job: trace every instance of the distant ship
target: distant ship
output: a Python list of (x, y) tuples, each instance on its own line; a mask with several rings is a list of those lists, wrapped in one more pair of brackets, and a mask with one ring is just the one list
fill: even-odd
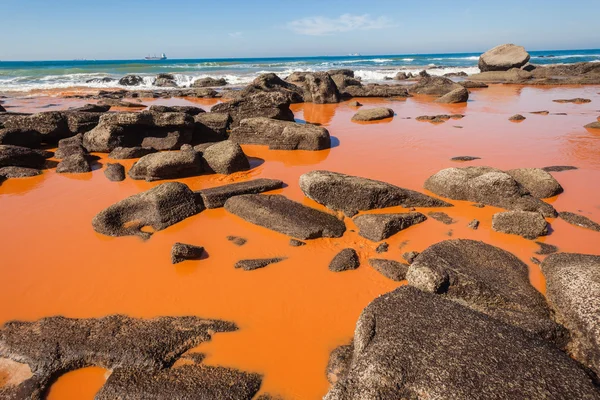
[(161, 56), (147, 56), (146, 55), (145, 60), (166, 60), (167, 58), (164, 52), (163, 54), (162, 52)]
[(361, 56), (361, 54), (359, 53), (352, 53), (348, 54), (348, 56)]

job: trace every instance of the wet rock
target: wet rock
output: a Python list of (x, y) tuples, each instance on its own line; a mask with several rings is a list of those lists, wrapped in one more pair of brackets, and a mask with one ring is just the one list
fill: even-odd
[(240, 247), (246, 244), (247, 243), (247, 239), (241, 237), (235, 236), (227, 236), (226, 239), (231, 242), (235, 245)]
[(530, 56), (526, 50), (523, 47), (512, 44), (504, 44), (489, 50), (480, 56), (478, 65), (480, 70), (483, 72), (488, 71), (507, 71), (513, 68), (520, 68), (529, 62)]
[(527, 118), (522, 115), (518, 114), (515, 114), (509, 118), (509, 121), (517, 122), (522, 121), (526, 119)]
[(118, 81), (119, 85), (128, 86), (137, 86), (142, 85), (144, 81), (142, 77), (137, 75), (127, 75), (123, 77)]
[(225, 210), (257, 225), (300, 239), (313, 239), (323, 237), (341, 237), (346, 229), (345, 224), (334, 216), (290, 200), (280, 195), (266, 195), (251, 194), (232, 197), (225, 202)]
[(300, 188), (307, 197), (333, 210), (347, 212), (351, 214), (356, 212), (395, 206), (412, 207), (448, 207), (452, 205), (435, 198), (410, 190), (398, 187), (384, 182), (327, 171), (317, 170), (303, 174), (299, 179)]
[(289, 121), (280, 121), (268, 118), (249, 118), (242, 121), (239, 126), (234, 128), (231, 132), (229, 139), (234, 142), (242, 144), (251, 144), (268, 145), (270, 149), (287, 150), (322, 150), (330, 147), (331, 143), (329, 132), (325, 128), (308, 124), (300, 124)]
[(579, 168), (572, 166), (548, 166), (541, 169), (547, 172), (561, 172), (571, 170), (576, 170)]
[(171, 74), (163, 73), (158, 75), (152, 84), (155, 86), (160, 87), (176, 87), (178, 86), (175, 80), (175, 76)]
[(216, 142), (228, 139), (227, 131), (230, 127), (231, 121), (232, 121), (230, 115), (226, 113), (221, 113), (211, 112), (209, 113), (203, 113), (199, 114), (194, 117), (194, 123), (193, 141), (197, 143)]
[(173, 246), (171, 250), (171, 260), (172, 264), (176, 264), (186, 260), (192, 260), (201, 258), (204, 252), (204, 248), (200, 246), (191, 245), (177, 242)]
[(9, 145), (0, 145), (0, 167), (10, 166), (32, 168), (40, 169), (44, 167), (47, 158), (53, 157), (53, 153), (41, 150), (35, 150), (25, 147)]
[(584, 127), (588, 129), (600, 129), (600, 121), (598, 121), (585, 125)]
[(140, 158), (131, 168), (128, 173), (132, 179), (151, 181), (165, 179), (181, 178), (198, 175), (203, 172), (202, 161), (200, 154), (193, 150), (183, 150), (181, 151), (172, 151), (149, 154)]
[(544, 170), (537, 168), (520, 168), (506, 171), (506, 173), (510, 175), (533, 196), (539, 198), (547, 198), (555, 196), (563, 192), (562, 186), (558, 183), (554, 177)]
[(350, 248), (347, 248), (340, 251), (332, 260), (329, 265), (329, 270), (333, 272), (340, 272), (357, 269), (360, 265), (358, 255), (354, 249)]
[(535, 254), (542, 255), (547, 255), (552, 254), (558, 252), (558, 247), (557, 247), (553, 245), (537, 241), (535, 243), (540, 246), (540, 249), (535, 252)]
[(389, 249), (389, 244), (385, 242), (384, 242), (380, 244), (375, 248), (376, 253), (386, 253)]
[(240, 146), (236, 143), (227, 140), (210, 146), (203, 151), (202, 157), (206, 163), (206, 170), (212, 172), (220, 174), (229, 174), (250, 169), (250, 165), (248, 159)]
[(596, 399), (598, 394), (591, 380), (575, 362), (551, 344), (529, 336), (523, 331), (439, 296), (424, 292), (409, 286), (404, 286), (377, 298), (364, 309), (357, 323), (352, 354), (345, 367), (338, 367), (342, 372), (324, 399), (329, 400), (373, 399), (461, 399), (564, 398)]
[(39, 175), (42, 173), (39, 169), (20, 167), (9, 166), (7, 167), (0, 167), (0, 178), (9, 179), (16, 178), (20, 178), (31, 177)]
[(447, 214), (442, 212), (429, 212), (427, 215), (436, 220), (443, 223), (443, 224), (450, 225), (455, 223), (456, 221)]
[(91, 167), (88, 159), (86, 155), (81, 153), (77, 153), (65, 157), (62, 161), (58, 163), (56, 170), (57, 173), (82, 173), (91, 172)]
[(283, 182), (279, 180), (268, 179), (260, 178), (243, 182), (239, 182), (202, 190), (197, 192), (202, 199), (205, 207), (209, 209), (223, 207), (227, 199), (236, 196), (247, 194), (256, 194), (272, 190), (283, 188)]
[(413, 251), (409, 252), (406, 252), (402, 254), (402, 257), (411, 265), (419, 254), (419, 252)]
[(408, 91), (404, 85), (368, 84), (369, 85), (351, 86), (346, 86), (342, 91), (342, 96), (345, 97), (403, 97), (410, 97)]
[(42, 137), (40, 133), (36, 131), (25, 131), (18, 129), (0, 129), (0, 145), (12, 145), (16, 146), (32, 148), (36, 148), (40, 146), (42, 139)]
[(152, 113), (182, 113), (193, 116), (206, 112), (204, 110), (198, 107), (190, 106), (173, 106), (157, 105), (153, 105), (148, 109)]
[(498, 232), (519, 235), (528, 239), (534, 239), (540, 236), (544, 236), (548, 234), (548, 224), (541, 214), (536, 212), (524, 211), (508, 211), (495, 214), (492, 219), (492, 229)]
[(146, 105), (138, 102), (130, 102), (117, 99), (104, 99), (97, 102), (102, 106), (106, 106), (124, 108), (143, 108), (147, 107)]
[(436, 115), (430, 116), (425, 115), (416, 117), (415, 120), (418, 121), (425, 121), (433, 123), (440, 123), (445, 122), (451, 119), (460, 119), (464, 118), (464, 115), (460, 114), (446, 115), (448, 114), (444, 114), (440, 115)]
[(341, 94), (345, 88), (351, 86), (362, 86), (361, 81), (357, 79), (353, 76), (349, 76), (344, 74), (330, 74), (331, 78), (334, 82)]
[(447, 94), (455, 90), (460, 89), (464, 89), (462, 86), (445, 77), (437, 76), (428, 76), (423, 78), (417, 83), (409, 88), (409, 93), (442, 96)]
[(357, 101), (352, 101), (348, 103), (348, 106), (353, 107), (359, 107), (363, 105)]
[(600, 256), (570, 253), (559, 253), (547, 257), (541, 264), (541, 268), (546, 280), (546, 295), (549, 303), (555, 314), (556, 320), (567, 328), (571, 334), (567, 350), (569, 354), (594, 372), (596, 376), (600, 376), (600, 321), (598, 317), (600, 313)]
[(532, 73), (517, 68), (506, 71), (489, 71), (476, 74), (470, 76), (470, 79), (474, 81), (479, 81), (489, 83), (521, 83), (525, 84), (533, 77)]
[(352, 344), (337, 347), (331, 352), (328, 363), (327, 368), (327, 377), (328, 381), (332, 384), (336, 383), (339, 379), (347, 374), (351, 359), (352, 358), (353, 348)]
[[(31, 322), (12, 321), (6, 323), (0, 331), (0, 356), (27, 364), (33, 372), (32, 376), (16, 387), (8, 388), (10, 398), (42, 400), (58, 375), (89, 365), (96, 365), (113, 371), (111, 377), (129, 374), (133, 370), (140, 370), (149, 376), (168, 369), (184, 352), (210, 339), (212, 334), (219, 332), (229, 332), (237, 329), (233, 323), (191, 317), (163, 317), (146, 320), (132, 318), (120, 315), (114, 315), (106, 317), (93, 319), (72, 319), (58, 316), (46, 318)], [(0, 395), (6, 394), (6, 388), (1, 388)], [(116, 398), (103, 395), (100, 398)]]
[(404, 72), (399, 72), (395, 75), (394, 79), (397, 80), (404, 80), (408, 79), (408, 75)]
[(111, 181), (115, 182), (122, 181), (125, 179), (125, 170), (124, 166), (118, 163), (107, 163), (106, 169), (105, 169), (104, 173), (107, 178)]
[(459, 103), (463, 103), (467, 102), (469, 97), (469, 93), (467, 89), (461, 86), (460, 88), (455, 89), (439, 98), (434, 101), (437, 103), (452, 104)]
[(470, 156), (456, 156), (458, 157), (453, 157), (449, 160), (454, 161), (464, 162), (471, 161), (481, 159), (480, 157)]
[(476, 230), (478, 229), (480, 222), (479, 220), (475, 219), (474, 219), (466, 226), (469, 227), (471, 229)]
[(107, 112), (112, 108), (108, 105), (94, 104), (86, 104), (86, 105), (80, 107), (72, 108), (71, 108), (67, 111), (76, 112), (97, 113), (102, 113)]
[(208, 78), (204, 78), (198, 79), (193, 82), (192, 81), (191, 87), (197, 88), (199, 87), (203, 88), (204, 87), (220, 87), (225, 86), (229, 83), (228, 82), (225, 78), (216, 78), (206, 77)]
[(489, 87), (488, 85), (482, 82), (476, 82), (467, 80), (467, 81), (458, 82), (460, 85), (467, 89), (487, 88)]
[(561, 99), (553, 100), (553, 102), (562, 103), (568, 103), (581, 104), (590, 103), (591, 101), (590, 99), (582, 98), (573, 98), (571, 99)]
[(547, 110), (542, 110), (538, 111), (530, 112), (530, 114), (541, 115), (548, 115), (549, 113), (549, 111)]
[(239, 96), (242, 97), (261, 92), (277, 92), (283, 94), (289, 99), (290, 103), (300, 103), (304, 102), (303, 89), (300, 87), (283, 80), (273, 73), (266, 73), (268, 74), (263, 74), (254, 79), (252, 83), (242, 90), (240, 91)]
[(353, 121), (372, 121), (390, 118), (394, 116), (394, 112), (391, 108), (378, 107), (380, 108), (363, 109), (354, 114), (352, 118)]
[(230, 114), (232, 120), (231, 127), (237, 127), (243, 119), (250, 118), (262, 117), (294, 122), (294, 116), (289, 107), (291, 103), (288, 97), (284, 94), (277, 92), (261, 92), (239, 99), (235, 99), (231, 101), (217, 104), (211, 108), (211, 112)]
[(450, 168), (439, 171), (426, 180), (424, 187), (437, 195), (457, 200), (466, 200), (511, 210), (534, 211), (540, 212), (544, 217), (553, 217), (557, 214), (552, 206), (531, 195), (510, 175), (500, 170), (489, 167), (464, 167), (462, 168)]
[(54, 143), (63, 138), (74, 136), (69, 127), (68, 120), (64, 112), (52, 111), (27, 115), (23, 115), (13, 116), (4, 122), (4, 127), (10, 130), (14, 131), (31, 132), (29, 131), (38, 132), (41, 136), (42, 143)]
[(92, 222), (93, 229), (99, 233), (110, 236), (118, 236), (137, 235), (145, 239), (149, 238), (153, 232), (141, 230), (149, 226), (155, 231), (159, 231), (198, 213), (201, 211), (201, 206), (196, 203), (194, 194), (186, 185), (176, 182), (167, 182), (159, 185), (147, 191), (129, 197), (105, 209), (95, 216)]
[(398, 262), (393, 260), (383, 259), (378, 259), (372, 258), (368, 260), (371, 267), (372, 267), (384, 276), (389, 279), (396, 281), (401, 281), (406, 279), (406, 274), (408, 270), (409, 265)]
[(559, 217), (565, 221), (573, 225), (588, 229), (595, 231), (600, 232), (600, 224), (597, 223), (582, 215), (577, 214), (570, 212), (560, 212)]
[(82, 144), (83, 134), (78, 134), (70, 138), (62, 139), (58, 142), (58, 147), (54, 155), (54, 158), (63, 159), (73, 155), (82, 155), (87, 156), (87, 151)]
[(341, 96), (335, 83), (332, 79), (330, 75), (325, 72), (316, 72), (305, 75), (303, 87), (304, 89), (304, 101), (318, 104), (333, 103), (337, 103), (341, 101)]
[(387, 214), (365, 214), (355, 217), (353, 221), (359, 229), (359, 235), (372, 241), (377, 242), (388, 238), (397, 233), (414, 225), (424, 222), (428, 217), (418, 212), (411, 212), (409, 213)]
[(280, 257), (276, 258), (256, 259), (240, 260), (233, 266), (237, 269), (242, 269), (248, 271), (259, 269), (275, 263), (278, 263), (286, 259), (285, 257)]
[(158, 152), (156, 149), (149, 147), (144, 147), (138, 146), (136, 147), (132, 147), (128, 148), (122, 147), (117, 147), (112, 150), (108, 156), (108, 158), (115, 159), (127, 159), (140, 158), (144, 156), (150, 154)]
[(299, 247), (307, 245), (305, 244), (307, 243), (294, 239), (290, 239), (289, 244), (293, 247)]

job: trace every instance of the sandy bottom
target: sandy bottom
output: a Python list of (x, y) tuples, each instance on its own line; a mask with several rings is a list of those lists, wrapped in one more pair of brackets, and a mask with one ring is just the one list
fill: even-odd
[[(95, 317), (118, 313), (145, 318), (164, 315), (191, 315), (235, 321), (240, 328), (237, 332), (219, 334), (196, 350), (207, 354), (205, 362), (264, 374), (263, 391), (281, 395), (288, 399), (320, 399), (328, 390), (325, 370), (330, 350), (351, 340), (356, 321), (362, 309), (374, 298), (399, 286), (368, 266), (368, 257), (399, 259), (404, 251), (418, 251), (450, 237), (481, 240), (512, 252), (529, 265), (532, 284), (543, 293), (546, 287), (539, 267), (530, 261), (538, 247), (533, 241), (491, 231), (491, 216), (499, 210), (493, 207), (477, 208), (468, 202), (452, 201), (455, 207), (443, 209), (458, 222), (448, 226), (432, 219), (392, 236), (388, 254), (376, 254), (377, 243), (368, 242), (353, 231), (352, 221), (347, 221), (349, 229), (341, 239), (317, 239), (298, 249), (290, 246), (286, 236), (252, 225), (222, 209), (208, 210), (155, 234), (148, 242), (135, 237), (110, 238), (94, 233), (90, 221), (100, 210), (124, 198), (159, 184), (127, 179), (119, 184), (108, 181), (100, 169), (88, 174), (61, 175), (49, 170), (37, 177), (4, 181), (0, 187), (0, 233), (2, 253), (0, 276), (0, 323), (13, 319), (32, 320), (46, 316)], [(298, 186), (299, 175), (312, 170), (324, 169), (381, 180), (420, 192), (425, 179), (444, 167), (482, 164), (503, 169), (572, 164), (580, 169), (553, 174), (566, 191), (550, 201), (558, 211), (578, 212), (600, 223), (600, 133), (582, 128), (600, 115), (600, 87), (558, 88), (532, 88), (516, 86), (494, 86), (474, 91), (467, 105), (447, 106), (432, 103), (429, 97), (415, 97), (404, 100), (360, 99), (365, 107), (382, 106), (394, 108), (396, 117), (376, 123), (359, 124), (349, 121), (356, 109), (344, 103), (332, 105), (293, 105), (296, 119), (323, 124), (334, 137), (334, 147), (324, 151), (271, 151), (261, 146), (243, 146), (248, 155), (256, 158), (252, 171), (225, 176), (203, 176), (179, 180), (195, 190), (257, 177), (278, 178), (288, 185), (278, 192), (317, 209), (325, 208), (304, 197)], [(91, 399), (106, 377), (104, 369), (88, 368), (61, 376), (50, 392), (50, 399)], [(552, 233), (541, 241), (559, 246), (561, 251), (600, 254), (600, 233), (572, 226), (561, 220), (551, 220)], [(6, 102), (10, 111), (38, 111), (58, 109), (85, 103), (46, 97)], [(332, 273), (327, 266), (337, 251), (348, 246), (358, 249), (363, 264), (355, 271)], [(170, 265), (170, 249), (175, 241), (205, 246), (209, 258)], [(242, 258), (288, 256), (288, 260), (251, 273), (232, 268)], [(437, 125), (415, 121), (415, 116), (463, 112), (467, 117)], [(553, 103), (554, 98), (590, 97), (593, 102), (581, 105)], [(246, 245), (239, 248), (225, 239), (230, 234), (249, 239)], [(463, 164), (450, 161), (451, 156), (477, 156), (483, 159)], [(160, 104), (191, 104), (186, 99), (158, 100)], [(528, 118), (519, 124), (507, 121), (516, 112)], [(474, 217), (482, 221), (478, 231), (466, 227)], [(216, 100), (193, 100), (207, 110)], [(551, 115), (529, 115), (529, 111), (549, 110)], [(398, 207), (378, 212), (404, 211)], [(134, 162), (125, 159), (126, 168)]]

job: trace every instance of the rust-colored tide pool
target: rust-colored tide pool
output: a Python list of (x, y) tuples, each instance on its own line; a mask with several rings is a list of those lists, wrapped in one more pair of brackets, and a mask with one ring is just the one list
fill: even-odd
[[(404, 251), (418, 251), (450, 237), (481, 240), (510, 251), (529, 265), (531, 282), (543, 294), (546, 284), (538, 266), (530, 260), (538, 246), (531, 240), (491, 231), (491, 216), (499, 210), (492, 207), (476, 208), (469, 202), (451, 201), (456, 207), (443, 210), (458, 222), (448, 226), (432, 219), (390, 237), (388, 254), (376, 254), (377, 244), (360, 238), (347, 218), (348, 232), (340, 239), (316, 239), (301, 247), (290, 247), (288, 237), (251, 224), (221, 209), (208, 210), (159, 232), (146, 241), (133, 237), (112, 238), (96, 234), (90, 221), (102, 209), (126, 197), (160, 184), (128, 179), (117, 184), (106, 179), (101, 168), (86, 174), (57, 174), (51, 169), (37, 177), (7, 180), (0, 185), (0, 324), (13, 319), (32, 320), (47, 316), (96, 317), (117, 313), (146, 318), (165, 315), (190, 315), (234, 321), (241, 328), (235, 333), (219, 333), (196, 350), (207, 354), (205, 362), (264, 374), (263, 390), (290, 399), (318, 399), (328, 391), (325, 370), (330, 350), (351, 340), (358, 315), (372, 299), (397, 287), (399, 283), (386, 279), (367, 264), (368, 257), (399, 259)], [(288, 186), (276, 192), (315, 208), (326, 209), (303, 196), (298, 186), (299, 175), (312, 170), (324, 169), (385, 181), (399, 186), (427, 193), (422, 187), (425, 180), (440, 169), (452, 166), (485, 165), (503, 169), (571, 164), (579, 169), (553, 174), (566, 191), (549, 201), (559, 211), (573, 211), (600, 222), (600, 133), (582, 127), (600, 117), (600, 86), (539, 88), (493, 84), (490, 88), (473, 90), (469, 103), (457, 106), (439, 105), (424, 95), (402, 100), (359, 99), (364, 107), (385, 106), (396, 110), (394, 118), (374, 123), (359, 124), (349, 121), (356, 109), (345, 103), (329, 105), (301, 104), (292, 106), (297, 119), (323, 125), (331, 132), (334, 147), (323, 151), (272, 151), (260, 146), (244, 146), (244, 151), (253, 158), (253, 170), (228, 176), (208, 175), (178, 180), (195, 190), (258, 177), (282, 179)], [(107, 377), (107, 371), (94, 367), (65, 374), (52, 387), (48, 399), (91, 399)], [(561, 251), (600, 254), (600, 233), (576, 227), (558, 219), (550, 221), (553, 232), (539, 241), (557, 245)], [(7, 101), (10, 111), (40, 111), (66, 108), (83, 102), (47, 97)], [(332, 273), (327, 267), (336, 252), (345, 247), (357, 248), (363, 264), (356, 271)], [(175, 241), (199, 245), (207, 249), (208, 259), (171, 265), (170, 250)], [(287, 260), (257, 271), (243, 271), (232, 268), (239, 259), (285, 256)], [(418, 115), (465, 113), (465, 118), (436, 125), (414, 120)], [(216, 101), (174, 99), (152, 102), (164, 104), (195, 104), (207, 109)], [(586, 97), (593, 101), (586, 104), (558, 104), (552, 99)], [(470, 155), (482, 158), (468, 163), (451, 162), (450, 157)], [(239, 248), (225, 238), (229, 235), (245, 237), (248, 243)], [(507, 119), (518, 112), (528, 118), (517, 124)], [(481, 221), (478, 231), (466, 226), (474, 217)], [(549, 115), (529, 114), (539, 110), (549, 110)], [(373, 212), (403, 211), (398, 207)], [(127, 169), (135, 160), (124, 160)]]

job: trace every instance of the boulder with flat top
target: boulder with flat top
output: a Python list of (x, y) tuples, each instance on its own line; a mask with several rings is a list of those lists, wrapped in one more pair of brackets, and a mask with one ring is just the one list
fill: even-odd
[(487, 51), (480, 56), (478, 66), (482, 72), (491, 71), (507, 71), (513, 68), (520, 68), (527, 64), (530, 59), (530, 55), (523, 47), (512, 44), (503, 44)]

